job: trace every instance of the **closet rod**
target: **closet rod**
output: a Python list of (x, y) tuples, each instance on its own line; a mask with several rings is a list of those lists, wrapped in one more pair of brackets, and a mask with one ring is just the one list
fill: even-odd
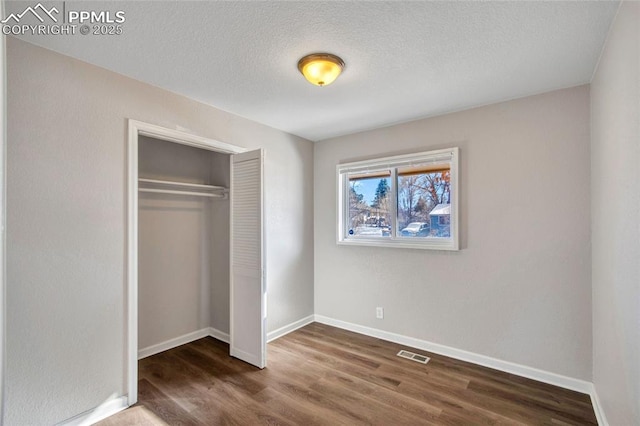
[(210, 185), (202, 184), (198, 184), (182, 182), (171, 181), (151, 179), (139, 178), (139, 182), (143, 182), (147, 183), (168, 185), (189, 187), (206, 189), (219, 190), (226, 190), (227, 188), (219, 186)]
[(161, 193), (181, 195), (199, 196), (203, 197), (216, 198), (224, 198), (224, 195), (208, 193), (200, 192), (187, 191), (171, 190), (157, 189), (139, 188), (139, 192)]

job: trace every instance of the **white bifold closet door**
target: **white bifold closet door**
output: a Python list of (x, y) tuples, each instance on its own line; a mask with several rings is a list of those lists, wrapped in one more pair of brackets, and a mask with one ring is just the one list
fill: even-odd
[(263, 211), (263, 150), (256, 150), (231, 156), (230, 214), (231, 218), (231, 239), (230, 272), (231, 276), (230, 301), (230, 355), (261, 368), (266, 367), (266, 289), (264, 264)]

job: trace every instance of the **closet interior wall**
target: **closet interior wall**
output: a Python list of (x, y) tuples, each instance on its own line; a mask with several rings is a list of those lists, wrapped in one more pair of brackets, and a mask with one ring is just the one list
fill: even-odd
[[(210, 326), (217, 332), (228, 335), (230, 331), (230, 228), (230, 203), (228, 199), (223, 201), (215, 200), (211, 202), (212, 229), (211, 233), (214, 244), (212, 244), (211, 271)], [(214, 184), (230, 188), (230, 156), (225, 154), (211, 152), (211, 180)]]
[[(140, 350), (212, 327), (221, 332), (228, 333), (229, 329), (229, 200), (225, 199), (173, 194), (139, 192), (139, 222), (138, 249), (139, 290), (138, 346)], [(140, 136), (139, 141), (139, 178), (229, 187), (229, 155)]]

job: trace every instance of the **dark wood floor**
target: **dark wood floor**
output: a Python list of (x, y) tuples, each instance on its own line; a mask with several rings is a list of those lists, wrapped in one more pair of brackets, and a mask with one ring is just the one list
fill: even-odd
[(169, 425), (354, 425), (358, 424), (403, 425), (433, 424), (438, 425), (501, 424), (580, 425), (597, 424), (589, 396), (494, 370), (417, 350), (432, 358), (426, 365), (397, 357), (397, 351), (406, 347), (320, 324), (314, 323), (268, 344), (268, 367), (261, 371), (228, 356), (228, 345), (211, 338), (205, 338), (142, 360), (139, 365), (139, 405)]

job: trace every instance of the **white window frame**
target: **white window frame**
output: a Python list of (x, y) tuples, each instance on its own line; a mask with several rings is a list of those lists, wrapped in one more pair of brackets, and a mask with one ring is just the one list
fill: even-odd
[[(441, 250), (459, 250), (459, 180), (458, 176), (459, 164), (459, 151), (457, 147), (403, 155), (391, 156), (369, 160), (348, 163), (338, 164), (336, 168), (337, 174), (337, 244), (344, 245), (388, 247)], [(418, 165), (427, 163), (450, 163), (450, 171), (451, 210), (450, 219), (450, 238), (426, 238), (404, 237), (397, 235), (397, 168), (405, 166)], [(390, 194), (391, 200), (391, 235), (387, 237), (372, 237), (352, 236), (348, 235), (349, 205), (349, 182), (348, 175), (352, 173), (372, 173), (381, 170), (391, 170)]]

